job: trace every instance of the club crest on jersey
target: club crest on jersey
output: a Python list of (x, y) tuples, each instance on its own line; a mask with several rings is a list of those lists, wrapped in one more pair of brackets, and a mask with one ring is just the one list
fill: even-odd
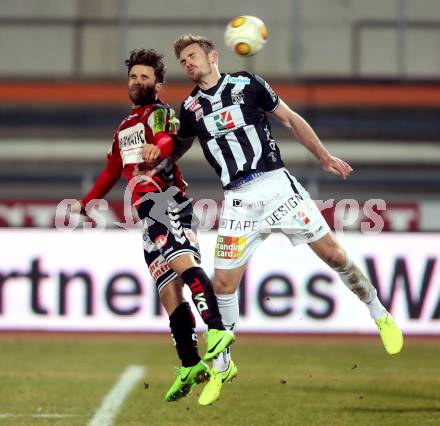
[(232, 102), (235, 104), (243, 104), (244, 102), (244, 96), (243, 91), (232, 91), (231, 94)]
[(165, 246), (167, 242), (167, 236), (163, 235), (159, 235), (154, 241), (155, 244), (159, 249)]
[(214, 121), (217, 128), (217, 130), (221, 131), (225, 130), (232, 129), (236, 126), (233, 120), (232, 115), (230, 111), (224, 111), (219, 114), (214, 115)]

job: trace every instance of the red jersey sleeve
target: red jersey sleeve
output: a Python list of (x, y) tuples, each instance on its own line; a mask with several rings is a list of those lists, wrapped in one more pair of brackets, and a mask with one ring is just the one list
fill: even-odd
[(103, 198), (117, 182), (121, 175), (123, 167), (118, 144), (117, 134), (115, 133), (111, 150), (107, 153), (107, 162), (105, 167), (96, 180), (94, 185), (88, 193), (82, 198), (82, 205), (85, 206), (90, 200)]

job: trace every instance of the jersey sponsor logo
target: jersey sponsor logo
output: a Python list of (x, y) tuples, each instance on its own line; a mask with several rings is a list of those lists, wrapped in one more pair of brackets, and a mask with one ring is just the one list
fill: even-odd
[(143, 123), (137, 123), (136, 125), (122, 130), (118, 133), (119, 148), (124, 167), (127, 164), (136, 164), (143, 161), (142, 156), (142, 147), (146, 144), (145, 133), (145, 128)]
[(221, 131), (226, 130), (233, 129), (235, 126), (231, 111), (224, 111), (219, 114), (215, 115), (214, 116), (214, 121), (217, 128), (217, 130)]
[(169, 264), (167, 263), (163, 257), (164, 256), (159, 256), (156, 260), (149, 265), (150, 275), (151, 273), (152, 278), (156, 281), (167, 272), (171, 269)]
[(244, 95), (243, 91), (232, 91), (231, 94), (231, 96), (233, 104), (244, 104)]
[(223, 106), (223, 104), (221, 98), (219, 98), (211, 102), (212, 111), (216, 111), (222, 108)]
[(191, 97), (186, 98), (183, 104), (183, 105), (185, 109), (190, 111), (194, 111), (199, 108), (200, 103), (199, 102), (198, 95), (194, 96), (196, 97), (189, 96)]
[(213, 112), (204, 116), (203, 120), (207, 130), (210, 134), (214, 138), (222, 136), (226, 134), (232, 130), (242, 127), (246, 125), (243, 114), (239, 105), (233, 105), (225, 107), (221, 111)]
[(273, 102), (276, 102), (277, 98), (277, 96), (273, 89), (271, 87), (266, 81), (265, 83), (265, 87), (267, 91), (271, 97)]
[(192, 112), (194, 112), (202, 107), (201, 106), (201, 105), (198, 98), (194, 98), (186, 107), (186, 109)]
[(301, 226), (304, 226), (310, 223), (310, 220), (304, 211), (299, 211), (298, 213), (293, 215), (293, 219)]
[(226, 259), (238, 259), (242, 257), (244, 253), (246, 245), (247, 239), (244, 237), (231, 237), (218, 235), (216, 244), (215, 255), (217, 258)]
[(258, 230), (258, 227), (259, 221), (253, 220), (246, 220), (228, 219), (222, 218), (219, 225), (219, 229), (225, 229), (235, 231), (244, 231), (248, 230), (250, 231), (254, 231)]
[(296, 193), (295, 196), (291, 197), (276, 209), (270, 213), (266, 218), (265, 216), (265, 222), (269, 225), (273, 225), (280, 221), (281, 219), (298, 206), (299, 202), (303, 200), (302, 196)]
[(276, 193), (269, 199), (252, 201), (236, 199), (233, 199), (233, 207), (241, 207), (255, 209), (261, 209), (265, 207), (274, 201), (279, 195), (280, 194)]
[(136, 147), (142, 145), (146, 142), (145, 137), (145, 132), (144, 125), (141, 123), (136, 124), (136, 125), (120, 131), (118, 136), (119, 140), (119, 146), (121, 150)]
[(227, 82), (233, 84), (243, 84), (245, 85), (250, 84), (250, 78), (246, 77), (237, 77), (229, 76)]

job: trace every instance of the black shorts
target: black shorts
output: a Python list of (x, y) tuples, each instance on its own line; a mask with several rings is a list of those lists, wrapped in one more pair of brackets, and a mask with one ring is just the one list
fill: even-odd
[(142, 201), (138, 208), (138, 213), (143, 225), (144, 257), (159, 291), (178, 275), (171, 269), (169, 262), (182, 254), (191, 254), (199, 263), (201, 259), (196, 231), (198, 222), (193, 214), (193, 210), (190, 200), (180, 192), (170, 192), (166, 191), (142, 194)]

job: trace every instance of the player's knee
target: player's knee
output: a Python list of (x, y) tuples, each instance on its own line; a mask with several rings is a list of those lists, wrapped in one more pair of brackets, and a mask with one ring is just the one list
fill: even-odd
[(339, 268), (344, 266), (346, 262), (346, 255), (345, 251), (337, 247), (327, 251), (324, 255), (324, 261), (332, 268)]
[(213, 288), (215, 293), (218, 294), (228, 294), (232, 292), (232, 288), (230, 280), (228, 280), (220, 275), (215, 275), (214, 279), (213, 280)]

